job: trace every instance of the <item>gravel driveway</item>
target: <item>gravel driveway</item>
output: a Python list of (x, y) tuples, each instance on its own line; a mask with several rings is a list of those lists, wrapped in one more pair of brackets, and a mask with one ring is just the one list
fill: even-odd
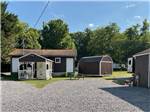
[(1, 81), (2, 87), (2, 112), (36, 112), (91, 112), (129, 112), (150, 111), (150, 89), (142, 88), (136, 88), (132, 87), (120, 86), (110, 81), (98, 78), (94, 78), (92, 79), (86, 78), (85, 80), (79, 79), (81, 80), (66, 80), (52, 83), (41, 89), (38, 89), (22, 82), (12, 81)]

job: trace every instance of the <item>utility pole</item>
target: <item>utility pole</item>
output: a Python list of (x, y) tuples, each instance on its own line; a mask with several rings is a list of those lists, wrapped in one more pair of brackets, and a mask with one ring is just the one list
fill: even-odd
[(22, 40), (22, 44), (23, 48), (22, 46), (23, 50), (23, 56), (24, 54), (24, 50), (25, 46), (24, 39)]

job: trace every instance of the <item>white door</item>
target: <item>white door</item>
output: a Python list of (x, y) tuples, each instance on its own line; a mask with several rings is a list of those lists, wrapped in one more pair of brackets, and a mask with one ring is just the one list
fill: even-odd
[(73, 72), (73, 68), (74, 64), (73, 62), (73, 58), (67, 58), (66, 63), (66, 72)]
[(127, 71), (129, 72), (133, 72), (133, 58), (128, 58), (128, 66)]
[(18, 72), (18, 67), (19, 59), (17, 58), (12, 58), (12, 72)]

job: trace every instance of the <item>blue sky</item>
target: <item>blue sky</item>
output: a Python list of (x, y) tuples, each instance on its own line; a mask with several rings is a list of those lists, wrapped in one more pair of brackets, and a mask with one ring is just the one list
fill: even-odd
[[(62, 19), (68, 24), (70, 32), (82, 31), (86, 28), (88, 27), (92, 29), (97, 28), (95, 27), (107, 25), (110, 23), (115, 22), (120, 26), (121, 30), (122, 31), (123, 31), (128, 27), (132, 25), (137, 23), (141, 23), (145, 18), (149, 20), (150, 22), (150, 2), (131, 2), (127, 1), (121, 2), (117, 1), (103, 2), (78, 2), (57, 2), (52, 1), (54, 2), (50, 2), (47, 8), (36, 27), (37, 29), (41, 29), (42, 27), (43, 21), (47, 22), (50, 20), (60, 18)], [(8, 9), (10, 12), (14, 13), (18, 16), (20, 20), (29, 24), (29, 26), (33, 27), (35, 23), (40, 15), (40, 14), (47, 2), (38, 1), (28, 2), (30, 1), (22, 2), (17, 1), (15, 2), (9, 2)]]

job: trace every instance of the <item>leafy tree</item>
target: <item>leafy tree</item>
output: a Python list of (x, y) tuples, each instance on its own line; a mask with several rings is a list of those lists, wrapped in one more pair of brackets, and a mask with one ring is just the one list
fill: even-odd
[(90, 51), (91, 51), (93, 55), (99, 55), (108, 54), (112, 51), (112, 47), (111, 43), (114, 37), (119, 31), (119, 26), (118, 28), (117, 24), (113, 23), (105, 27), (97, 28), (97, 29), (92, 32), (94, 32), (94, 36), (93, 39), (91, 39), (89, 43), (90, 43)]
[(78, 57), (77, 58), (79, 59), (84, 56), (85, 56), (84, 52), (86, 48), (87, 47), (83, 44), (85, 44), (84, 39), (85, 41), (85, 33), (83, 32), (75, 32), (77, 33), (72, 33), (70, 34), (73, 39), (74, 39), (76, 48), (78, 53)]
[(18, 17), (14, 14), (10, 13), (5, 9), (7, 9), (7, 5), (9, 5), (5, 2), (1, 2), (0, 5), (1, 3), (1, 55), (2, 53), (1, 58), (3, 63), (8, 63), (9, 61), (9, 53), (11, 52), (15, 45), (15, 38), (19, 30), (18, 26), (17, 25), (18, 21)]
[(119, 64), (123, 63), (124, 55), (124, 51), (123, 49), (122, 51), (123, 47), (124, 40), (115, 40), (117, 41), (112, 41), (112, 44), (111, 42), (113, 49), (110, 53), (111, 57), (112, 57), (114, 62), (117, 63), (121, 63)]
[(83, 43), (84, 46), (82, 50), (83, 50), (83, 56), (89, 56), (94, 54), (91, 52), (91, 45), (90, 40), (93, 40), (95, 36), (94, 37), (94, 33), (91, 29), (87, 28), (85, 30), (85, 35)]
[(149, 30), (150, 24), (147, 20), (146, 18), (143, 22), (143, 25), (141, 29), (141, 35), (140, 33), (141, 39), (141, 40), (146, 42), (150, 42), (150, 34)]
[(137, 25), (134, 25), (131, 27), (127, 29), (126, 28), (125, 35), (126, 35), (128, 40), (135, 40), (139, 39), (140, 34), (139, 33), (139, 29), (140, 25), (139, 24), (135, 24)]
[[(109, 54), (113, 59), (115, 63), (122, 63), (126, 64), (128, 58), (135, 54), (136, 53), (141, 51), (145, 49), (150, 47), (150, 45), (149, 41), (142, 39), (145, 38), (150, 39), (150, 33), (148, 29), (148, 24), (145, 22), (143, 22), (143, 28), (139, 25), (138, 24), (134, 25), (129, 28), (126, 29), (125, 32), (119, 32), (119, 28), (120, 29), (116, 23), (113, 23), (108, 25), (104, 27), (99, 27), (94, 30), (87, 29), (83, 32), (79, 32), (73, 33), (70, 35), (74, 38), (76, 47), (78, 52), (78, 59), (79, 59), (84, 56), (95, 55), (102, 55)], [(147, 32), (142, 35), (141, 35), (142, 32)], [(144, 29), (142, 30), (140, 32), (140, 29)]]
[(68, 35), (64, 38), (63, 39), (61, 43), (61, 46), (64, 48), (69, 48), (67, 49), (74, 48), (75, 49), (76, 48), (74, 42), (73, 38), (69, 35)]
[[(48, 22), (48, 23), (43, 26), (42, 33), (42, 47), (45, 48), (55, 49), (56, 48), (67, 48), (74, 47), (73, 43), (74, 45), (73, 41), (69, 35), (68, 25), (61, 20), (62, 19), (58, 19), (56, 20), (52, 20)], [(70, 41), (65, 41), (68, 40)], [(71, 45), (70, 43), (71, 41)], [(66, 46), (67, 45), (69, 46)]]
[(33, 28), (29, 28), (29, 26), (27, 24), (23, 23), (20, 22), (18, 25), (21, 30), (19, 34), (17, 35), (16, 40), (16, 47), (19, 48), (23, 48), (24, 45), (24, 48), (36, 48), (34, 49), (38, 48), (41, 48), (41, 45), (39, 43), (40, 34), (39, 31)]
[(143, 22), (143, 25), (141, 29), (141, 35), (143, 35), (149, 32), (149, 29), (150, 25), (148, 21), (147, 20), (146, 18)]

